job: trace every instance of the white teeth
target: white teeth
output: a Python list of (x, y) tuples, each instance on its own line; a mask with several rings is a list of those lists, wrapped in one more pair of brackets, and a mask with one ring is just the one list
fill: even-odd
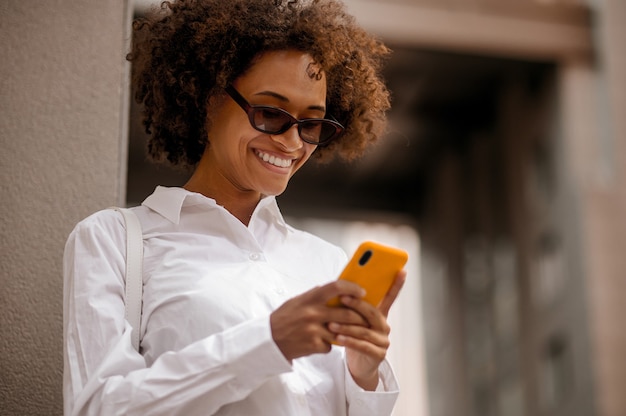
[(292, 160), (288, 159), (282, 159), (273, 155), (269, 155), (269, 154), (259, 151), (257, 151), (257, 155), (264, 161), (278, 167), (283, 167), (283, 168), (291, 166), (292, 162)]

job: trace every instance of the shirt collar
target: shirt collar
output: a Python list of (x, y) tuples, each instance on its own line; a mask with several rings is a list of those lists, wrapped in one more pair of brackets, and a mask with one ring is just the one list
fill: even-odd
[(183, 188), (175, 187), (169, 187), (157, 186), (154, 192), (143, 201), (142, 205), (147, 207), (158, 213), (170, 221), (176, 224), (179, 224), (181, 210), (186, 198), (193, 194)]
[(266, 221), (272, 219), (287, 232), (289, 228), (282, 215), (279, 208), (275, 196), (263, 196), (259, 202), (253, 213), (251, 220), (251, 224), (258, 219), (265, 219)]
[[(147, 207), (158, 213), (173, 223), (180, 224), (180, 217), (183, 206), (188, 206), (198, 204), (207, 204), (217, 205), (215, 200), (198, 193), (192, 192), (180, 187), (171, 187), (157, 186), (154, 192), (143, 201), (142, 205)], [(276, 200), (274, 196), (266, 196), (261, 199), (254, 212), (252, 218), (252, 222), (257, 217), (264, 217), (268, 214), (275, 219), (276, 223), (286, 230), (289, 228), (284, 219), (278, 207)]]

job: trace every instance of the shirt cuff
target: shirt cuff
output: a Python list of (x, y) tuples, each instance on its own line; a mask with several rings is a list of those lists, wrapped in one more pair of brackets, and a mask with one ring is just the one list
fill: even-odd
[(390, 415), (397, 399), (399, 392), (398, 382), (388, 361), (383, 361), (379, 367), (379, 380), (378, 385), (375, 391), (367, 391), (358, 386), (352, 377), (348, 368), (346, 360), (344, 358), (346, 393), (350, 416), (375, 416)]

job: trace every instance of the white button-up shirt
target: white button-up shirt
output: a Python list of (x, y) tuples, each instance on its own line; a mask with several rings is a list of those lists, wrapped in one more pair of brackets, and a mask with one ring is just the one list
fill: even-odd
[(335, 279), (346, 262), (345, 253), (340, 249), (308, 233), (296, 230), (286, 224), (273, 197), (262, 198), (247, 227), (213, 200), (180, 188), (159, 188), (139, 207), (133, 208), (142, 223), (144, 244), (143, 297), (141, 354), (131, 346), (131, 327), (124, 317), (125, 232), (121, 215), (112, 209), (99, 212), (80, 222), (68, 238), (64, 261), (64, 388), (65, 414), (114, 415), (212, 415), (269, 416), (390, 415), (398, 393), (396, 381), (387, 362), (381, 363), (379, 387), (376, 392), (366, 392), (355, 384), (346, 368), (343, 348), (334, 346), (329, 354), (318, 354), (296, 359), (290, 365), (273, 341), (269, 318), (272, 311), (294, 296)]

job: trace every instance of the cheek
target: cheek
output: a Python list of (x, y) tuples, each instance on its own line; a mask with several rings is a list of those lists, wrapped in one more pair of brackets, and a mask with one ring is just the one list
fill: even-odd
[(317, 148), (317, 146), (305, 143), (306, 148), (304, 156), (298, 161), (298, 163), (293, 172), (294, 173), (302, 167), (311, 157), (314, 152)]
[(238, 132), (241, 133), (241, 126), (245, 126), (247, 122), (246, 114), (236, 104), (232, 105), (222, 97), (212, 97), (209, 101), (205, 123), (207, 133), (210, 141), (216, 135), (231, 137), (239, 137)]
[(306, 159), (307, 161), (317, 149), (318, 147), (318, 146), (306, 143), (305, 142), (306, 156), (307, 154)]
[(245, 130), (245, 125), (232, 118), (229, 119), (220, 121), (216, 120), (212, 126), (212, 132), (208, 133), (209, 140), (214, 149), (214, 152), (224, 158), (229, 159), (233, 164), (247, 152), (248, 144), (254, 137), (256, 131), (250, 132)]

